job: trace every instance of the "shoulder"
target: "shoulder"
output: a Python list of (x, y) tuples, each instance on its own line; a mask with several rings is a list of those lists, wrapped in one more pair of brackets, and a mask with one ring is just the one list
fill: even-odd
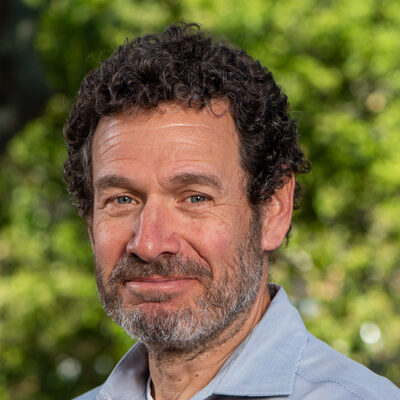
[(339, 398), (345, 400), (400, 400), (400, 389), (388, 380), (374, 373), (367, 368), (337, 352), (327, 345), (310, 334), (309, 339), (303, 350), (301, 358), (299, 362), (296, 374), (297, 377), (295, 385), (299, 391), (304, 393), (303, 399), (325, 398), (323, 400), (335, 400)]
[(99, 386), (95, 388), (73, 399), (74, 400), (96, 400), (96, 397), (99, 392), (100, 391), (102, 386)]

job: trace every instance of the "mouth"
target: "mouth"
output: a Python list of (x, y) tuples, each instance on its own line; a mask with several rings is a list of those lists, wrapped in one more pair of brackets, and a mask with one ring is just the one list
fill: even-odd
[(187, 286), (191, 285), (197, 281), (197, 279), (191, 277), (185, 276), (167, 276), (153, 275), (151, 276), (140, 277), (135, 277), (125, 281), (124, 286), (129, 290), (134, 292), (147, 291), (175, 291), (183, 289)]

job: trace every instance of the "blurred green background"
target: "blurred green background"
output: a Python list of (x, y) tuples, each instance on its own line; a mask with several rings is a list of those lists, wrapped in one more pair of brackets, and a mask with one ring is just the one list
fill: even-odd
[(400, 186), (400, 3), (395, 0), (246, 0), (11, 0), (2, 0), (0, 28), (0, 158), (0, 400), (26, 400), (68, 399), (102, 382), (116, 362), (133, 342), (106, 317), (99, 304), (93, 271), (93, 262), (85, 227), (71, 207), (62, 179), (62, 164), (66, 154), (63, 143), (62, 127), (83, 75), (96, 66), (127, 38), (151, 31), (160, 31), (166, 24), (180, 20), (194, 21), (245, 49), (269, 68), (290, 99), (292, 114), (298, 120), (304, 149), (313, 164), (312, 174), (301, 179), (306, 190), (302, 212), (296, 213), (291, 243), (272, 269), (273, 281), (282, 284), (300, 310), (310, 331), (340, 351), (400, 385)]

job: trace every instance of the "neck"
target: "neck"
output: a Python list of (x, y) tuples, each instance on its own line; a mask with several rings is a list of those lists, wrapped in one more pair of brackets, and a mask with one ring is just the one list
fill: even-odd
[(152, 382), (152, 396), (157, 400), (182, 400), (189, 399), (208, 384), (215, 376), (226, 361), (239, 345), (252, 331), (264, 314), (271, 300), (268, 289), (266, 276), (264, 277), (260, 292), (249, 313), (244, 312), (227, 328), (216, 338), (207, 344), (205, 348), (198, 349), (190, 353), (171, 352), (153, 353), (149, 347), (149, 365)]

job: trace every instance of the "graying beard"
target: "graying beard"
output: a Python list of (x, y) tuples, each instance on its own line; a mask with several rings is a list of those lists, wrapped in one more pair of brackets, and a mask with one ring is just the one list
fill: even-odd
[[(121, 299), (110, 297), (101, 282), (99, 288), (99, 293), (104, 308), (108, 315), (130, 335), (137, 338), (145, 344), (150, 352), (160, 354), (166, 351), (190, 352), (205, 350), (213, 339), (215, 338), (238, 318), (239, 314), (249, 311), (254, 303), (259, 291), (263, 273), (264, 263), (263, 252), (255, 246), (260, 245), (260, 228), (257, 222), (238, 251), (239, 260), (232, 260), (239, 266), (236, 270), (239, 275), (230, 277), (226, 275), (218, 288), (213, 287), (207, 288), (205, 298), (200, 297), (196, 300), (195, 313), (191, 308), (187, 308), (171, 311), (160, 310), (150, 314), (145, 314), (139, 309), (124, 311)], [(158, 298), (153, 296), (151, 301), (157, 303), (166, 301), (164, 293)], [(232, 266), (226, 266), (226, 270), (235, 270)]]
[[(122, 307), (112, 310), (107, 310), (109, 316), (131, 336), (139, 339), (154, 353), (160, 353), (168, 351), (191, 352), (198, 348), (206, 349), (208, 343), (224, 330), (237, 318), (240, 313), (248, 312), (255, 301), (259, 290), (262, 274), (262, 265), (250, 272), (241, 262), (240, 272), (245, 279), (242, 283), (240, 294), (230, 291), (227, 296), (222, 296), (221, 290), (204, 299), (200, 297), (196, 302), (200, 310), (195, 314), (191, 308), (182, 309), (168, 312), (160, 310), (153, 314), (144, 314), (139, 310), (135, 309), (128, 312), (123, 311)], [(230, 282), (226, 278), (221, 287), (229, 287)], [(229, 310), (225, 306), (230, 306)], [(225, 309), (220, 307), (224, 305)]]

